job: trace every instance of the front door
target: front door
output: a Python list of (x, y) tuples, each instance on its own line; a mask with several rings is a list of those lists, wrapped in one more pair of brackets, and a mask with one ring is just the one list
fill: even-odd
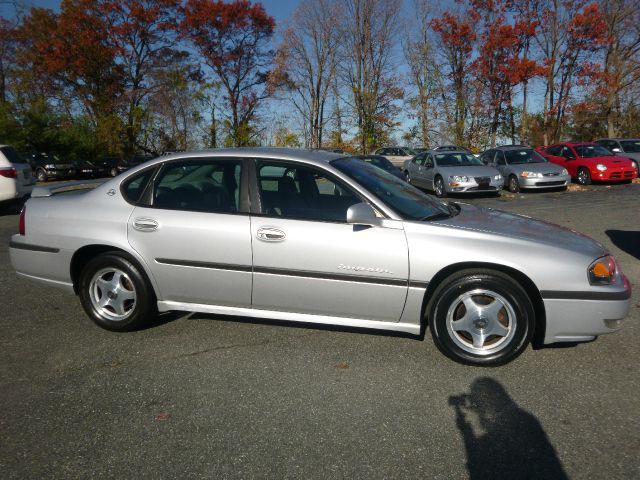
[(257, 161), (257, 187), (260, 194), (262, 214), (252, 216), (251, 227), (254, 269), (252, 308), (385, 321), (398, 321), (402, 313), (407, 293), (408, 267), (408, 253), (405, 235), (400, 222), (396, 222), (393, 228), (356, 226), (345, 222), (348, 207), (364, 200), (328, 172), (316, 167), (272, 161)]
[(165, 164), (154, 182), (152, 195), (147, 204), (134, 207), (128, 223), (128, 237), (130, 245), (144, 258), (156, 281), (160, 292), (159, 300), (229, 306), (250, 307), (251, 302), (252, 264), (250, 218), (241, 200), (246, 184), (241, 188), (242, 161), (237, 159), (185, 159)]

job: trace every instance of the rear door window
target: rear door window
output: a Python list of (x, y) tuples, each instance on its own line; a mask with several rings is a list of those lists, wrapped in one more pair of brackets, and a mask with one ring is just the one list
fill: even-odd
[(27, 163), (25, 159), (14, 149), (10, 146), (5, 146), (0, 148), (0, 151), (6, 159), (9, 162), (13, 164), (22, 164)]

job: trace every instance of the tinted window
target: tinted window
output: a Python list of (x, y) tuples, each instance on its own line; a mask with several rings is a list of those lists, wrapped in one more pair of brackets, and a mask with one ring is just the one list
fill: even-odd
[(509, 150), (504, 152), (508, 164), (518, 164), (539, 163), (544, 162), (544, 159), (537, 154), (533, 149), (522, 149), (518, 150)]
[(555, 156), (559, 156), (561, 151), (563, 147), (562, 145), (556, 145), (558, 146), (553, 146), (546, 149), (545, 153), (546, 153), (549, 155)]
[(631, 153), (639, 153), (640, 151), (640, 140), (622, 140), (624, 141), (620, 141), (621, 146), (624, 152)]
[(241, 162), (228, 160), (210, 160), (208, 161), (191, 161), (173, 162), (164, 166), (154, 187), (154, 198), (153, 203), (155, 207), (165, 209), (194, 211), (216, 213), (233, 213), (239, 211), (239, 195), (241, 168)]
[(425, 162), (426, 156), (428, 155), (424, 154), (419, 154), (414, 158), (414, 162), (418, 165), (423, 165)]
[(470, 154), (464, 153), (440, 153), (435, 155), (435, 159), (438, 166), (462, 166), (485, 165), (479, 159), (474, 156)]
[(563, 158), (571, 159), (575, 158), (575, 156), (573, 152), (569, 147), (565, 146), (563, 146), (561, 152), (561, 156), (565, 157)]
[(365, 157), (361, 159), (366, 162), (388, 171), (395, 169), (392, 163), (384, 157), (379, 157)]
[(505, 157), (503, 152), (501, 151), (497, 151), (495, 158), (497, 165), (506, 165)]
[(0, 150), (4, 155), (9, 162), (12, 163), (16, 164), (21, 163), (26, 163), (24, 159), (11, 147), (10, 146), (7, 146), (0, 148)]
[(139, 202), (145, 188), (155, 169), (150, 169), (135, 175), (123, 182), (121, 190), (124, 198), (130, 203), (135, 204)]
[[(362, 201), (356, 194), (339, 182), (320, 170), (311, 167), (263, 161), (258, 163), (259, 188), (261, 196), (263, 213), (269, 215), (290, 218), (342, 222), (346, 222), (346, 214), (349, 207)], [(385, 173), (382, 169), (367, 164), (357, 159), (352, 160), (363, 169), (372, 169)]]
[(579, 157), (587, 158), (603, 156), (611, 156), (612, 152), (603, 147), (599, 145), (579, 145), (574, 147)]

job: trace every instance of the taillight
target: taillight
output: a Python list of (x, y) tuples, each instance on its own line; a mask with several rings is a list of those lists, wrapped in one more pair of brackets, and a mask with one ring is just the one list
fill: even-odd
[(7, 167), (5, 168), (0, 168), (0, 176), (2, 176), (8, 178), (17, 178), (17, 172), (15, 168), (13, 167)]
[(26, 205), (22, 207), (19, 217), (19, 233), (21, 236), (25, 236), (26, 228), (25, 223)]

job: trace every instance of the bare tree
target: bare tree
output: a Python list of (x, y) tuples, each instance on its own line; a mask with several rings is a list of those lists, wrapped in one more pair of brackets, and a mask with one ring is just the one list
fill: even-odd
[(394, 48), (396, 44), (396, 34), (400, 29), (398, 20), (402, 0), (345, 0), (342, 35), (344, 61), (343, 68), (344, 78), (352, 93), (351, 107), (355, 114), (360, 150), (365, 153), (388, 140), (389, 132), (395, 125), (394, 118), (398, 110), (395, 102), (403, 96), (403, 91), (398, 85), (398, 74), (393, 61)]
[(283, 40), (278, 49), (276, 61), (280, 86), (285, 86), (292, 94), (291, 100), (295, 108), (304, 117), (305, 147), (320, 148), (323, 142), (323, 134), (325, 123), (325, 107), (330, 89), (336, 72), (337, 55), (339, 38), (335, 25), (335, 19), (338, 13), (337, 3), (333, 0), (303, 0), (296, 9), (288, 26), (283, 35)]

